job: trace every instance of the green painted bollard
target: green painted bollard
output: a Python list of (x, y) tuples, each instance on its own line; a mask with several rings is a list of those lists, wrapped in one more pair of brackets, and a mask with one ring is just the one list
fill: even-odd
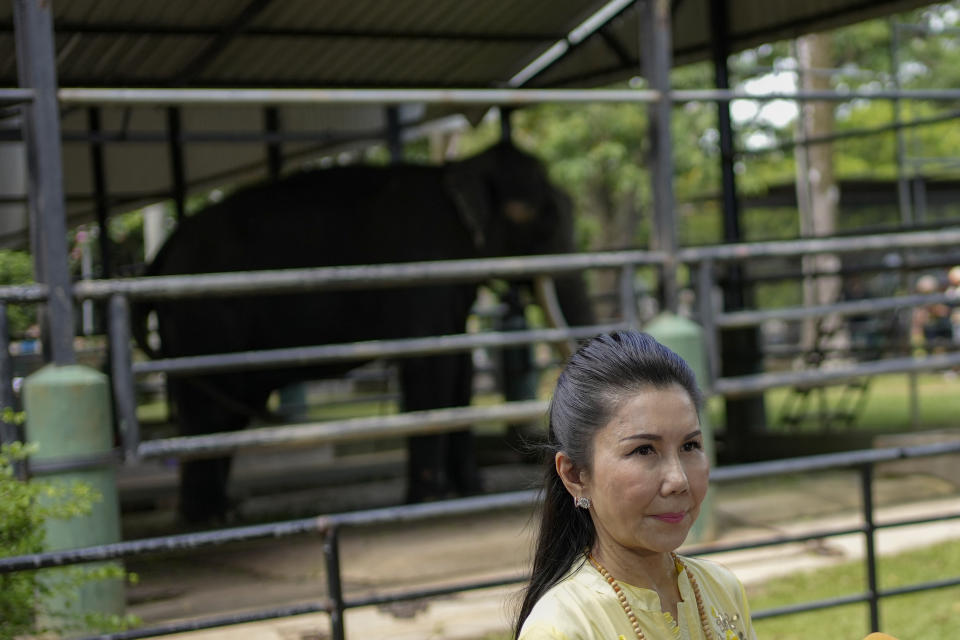
[[(698, 384), (703, 388), (709, 383), (705, 342), (702, 328), (691, 320), (665, 311), (652, 320), (643, 330), (648, 333), (682, 357), (692, 368), (697, 378)], [(714, 538), (715, 534), (712, 502), (709, 491), (701, 507), (701, 513), (688, 538), (688, 542), (703, 542)], [(711, 466), (716, 463), (713, 433), (705, 406), (700, 416), (705, 448), (710, 456)]]
[[(102, 497), (88, 514), (62, 520), (47, 520), (46, 525), (46, 550), (50, 551), (120, 542), (119, 511), (114, 464), (110, 454), (113, 444), (110, 400), (106, 376), (92, 369), (80, 365), (60, 366), (48, 365), (27, 378), (24, 384), (25, 433), (27, 441), (36, 445), (38, 450), (30, 457), (30, 464), (44, 480), (54, 483), (82, 482)], [(85, 580), (76, 588), (70, 587), (69, 597), (56, 593), (45, 604), (54, 622), (65, 614), (72, 618), (82, 618), (88, 613), (124, 614), (124, 585), (120, 578)], [(65, 569), (46, 570), (51, 586), (57, 581), (68, 581)], [(60, 471), (61, 463), (79, 463), (81, 468)], [(93, 569), (117, 563), (92, 563), (82, 566)]]

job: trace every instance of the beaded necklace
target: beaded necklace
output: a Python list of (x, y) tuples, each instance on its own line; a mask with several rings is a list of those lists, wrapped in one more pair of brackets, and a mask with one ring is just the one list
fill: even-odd
[[(638, 640), (647, 640), (621, 586), (593, 556), (587, 551), (586, 556), (589, 561), (600, 574), (611, 586), (616, 595), (620, 605), (629, 620)], [(675, 553), (671, 553), (672, 560), (684, 570), (691, 584), (695, 598), (702, 629), (706, 640), (714, 640), (715, 637), (710, 627), (705, 611), (699, 586), (694, 576), (688, 567), (679, 559)]]

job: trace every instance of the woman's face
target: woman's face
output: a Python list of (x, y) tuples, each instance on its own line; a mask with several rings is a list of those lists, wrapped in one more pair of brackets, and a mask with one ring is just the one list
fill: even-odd
[(584, 494), (592, 500), (591, 515), (595, 524), (600, 548), (643, 553), (661, 553), (674, 550), (682, 544), (697, 516), (708, 487), (709, 462), (704, 449), (697, 411), (689, 395), (681, 386), (675, 384), (664, 388), (646, 388), (626, 398), (613, 417), (594, 437), (590, 467), (580, 474)]

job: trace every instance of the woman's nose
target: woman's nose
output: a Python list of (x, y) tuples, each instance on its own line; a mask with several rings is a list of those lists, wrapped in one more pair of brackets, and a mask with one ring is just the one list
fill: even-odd
[(689, 488), (689, 484), (686, 472), (681, 462), (678, 458), (673, 458), (664, 462), (665, 465), (661, 488), (661, 494), (668, 495), (686, 492)]

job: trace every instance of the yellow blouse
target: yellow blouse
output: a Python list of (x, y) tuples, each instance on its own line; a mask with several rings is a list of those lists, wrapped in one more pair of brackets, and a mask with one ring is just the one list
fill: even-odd
[[(534, 606), (521, 629), (518, 640), (634, 640), (636, 635), (612, 588), (584, 558), (579, 558), (563, 579), (544, 594)], [(756, 640), (744, 589), (739, 580), (727, 568), (703, 559), (683, 558), (699, 585), (704, 606), (716, 640)], [(678, 583), (682, 601), (678, 603), (678, 620), (674, 621), (670, 613), (662, 612), (657, 592), (619, 582), (647, 640), (705, 640), (692, 587), (687, 574), (678, 568)]]

